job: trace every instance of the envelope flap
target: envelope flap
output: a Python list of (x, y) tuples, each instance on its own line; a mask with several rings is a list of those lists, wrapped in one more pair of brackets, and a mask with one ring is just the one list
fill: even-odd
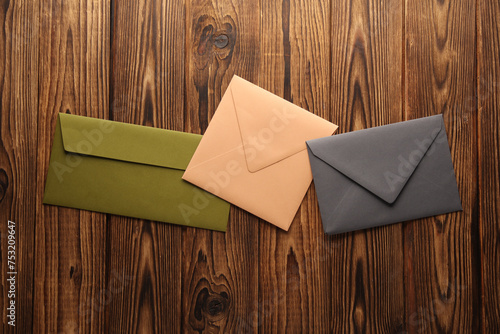
[(59, 117), (63, 142), (64, 150), (68, 152), (137, 163), (164, 167), (185, 170), (201, 139), (200, 135), (117, 122), (61, 113)]
[(330, 135), (336, 130), (337, 126), (285, 100), (239, 77), (234, 76), (229, 87), (233, 100), (234, 107), (238, 123), (248, 170), (252, 172), (258, 171), (301, 151), (306, 149), (305, 141)]
[(443, 129), (444, 125), (442, 115), (429, 117), (372, 128), (324, 138), (308, 141), (307, 144), (313, 154), (317, 157), (377, 196), (389, 204), (394, 202), (419, 164), (422, 159), (430, 154), (429, 148), (440, 133), (444, 133)]

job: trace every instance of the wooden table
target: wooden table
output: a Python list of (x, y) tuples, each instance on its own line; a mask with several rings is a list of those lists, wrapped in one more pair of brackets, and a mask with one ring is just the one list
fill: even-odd
[[(8, 325), (8, 219), (16, 223), (16, 331), (20, 333), (128, 332), (279, 333), (419, 333), (500, 333), (500, 138), (500, 2), (496, 0), (380, 0), (286, 0), (276, 1), (240, 0), (99, 0), (0, 0), (0, 165), (1, 295), (3, 330), (10, 333), (14, 328)], [(339, 133), (443, 113), (464, 210), (457, 213), (334, 236), (323, 234), (314, 186), (310, 188), (287, 234), (233, 206), (226, 234), (116, 216), (41, 205), (56, 116), (60, 112), (203, 134), (233, 74), (239, 75), (304, 108), (339, 125)]]

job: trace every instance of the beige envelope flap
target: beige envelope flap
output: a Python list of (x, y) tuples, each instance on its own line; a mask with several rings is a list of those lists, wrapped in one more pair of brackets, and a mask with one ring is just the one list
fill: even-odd
[(234, 109), (236, 114), (247, 166), (249, 172), (256, 172), (306, 149), (305, 141), (330, 135), (336, 130), (337, 126), (263, 89), (235, 75), (229, 86), (233, 100)]

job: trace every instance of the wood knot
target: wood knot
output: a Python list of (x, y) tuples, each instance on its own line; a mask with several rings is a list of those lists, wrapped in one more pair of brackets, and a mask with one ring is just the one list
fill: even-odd
[(0, 201), (1, 203), (6, 194), (9, 182), (8, 181), (8, 177), (6, 171), (2, 168), (0, 168)]
[(445, 221), (443, 221), (440, 217), (436, 217), (434, 220), (435, 225), (437, 230), (439, 233), (443, 233), (445, 228)]
[(81, 286), (82, 278), (82, 274), (81, 267), (79, 264), (75, 264), (75, 266), (71, 266), (70, 268), (69, 277), (70, 275), (70, 280), (72, 280), (75, 285), (80, 286)]
[(227, 35), (223, 34), (220, 35), (214, 38), (214, 44), (217, 48), (221, 49), (227, 46), (229, 42), (229, 39)]
[(227, 294), (223, 292), (219, 295), (213, 295), (208, 297), (203, 306), (207, 315), (214, 319), (218, 319), (222, 315), (223, 318), (225, 312), (227, 311), (229, 302)]
[(220, 61), (229, 61), (236, 41), (236, 26), (234, 21), (230, 16), (226, 16), (220, 20), (208, 15), (201, 15), (194, 25), (193, 30), (194, 34), (193, 49), (195, 64), (198, 69), (204, 69), (216, 59)]
[(198, 283), (195, 289), (192, 299), (189, 317), (189, 322), (192, 328), (196, 331), (203, 331), (214, 326), (216, 326), (222, 321), (223, 323), (230, 313), (231, 303), (227, 286), (223, 284), (220, 285), (208, 282), (204, 277)]

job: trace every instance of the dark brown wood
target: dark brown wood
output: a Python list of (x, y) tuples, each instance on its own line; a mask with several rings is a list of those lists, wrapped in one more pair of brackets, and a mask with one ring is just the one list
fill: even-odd
[[(331, 258), (328, 252), (329, 242), (323, 231), (320, 221), (315, 192), (310, 188), (288, 232), (283, 231), (265, 222), (259, 226), (259, 331), (265, 333), (288, 332), (312, 332), (323, 333), (329, 330), (328, 322), (331, 314), (330, 289), (330, 268)], [(330, 1), (318, 1), (306, 3), (284, 0), (262, 2), (260, 50), (261, 58), (259, 85), (264, 88), (324, 118), (331, 119), (330, 108)]]
[[(258, 234), (259, 222), (255, 217), (233, 206), (230, 213), (228, 228), (226, 233), (197, 230), (189, 228), (185, 230), (183, 250), (183, 300), (182, 304), (183, 316), (183, 332), (224, 333), (246, 333), (257, 332), (258, 316)], [(236, 74), (257, 84), (259, 75), (259, 0), (217, 1), (196, 0), (187, 2), (186, 23), (186, 110), (185, 131), (199, 133), (204, 132), (232, 76)]]
[[(19, 3), (2, 1), (0, 5), (0, 174), (0, 259), (1, 281), (0, 300), (2, 319), (1, 332), (13, 332), (16, 328), (20, 332), (31, 332), (33, 320), (33, 265), (34, 255), (32, 250), (35, 244), (35, 228), (37, 201), (37, 166), (36, 162), (37, 152), (37, 125), (36, 121), (38, 101), (39, 6), (37, 1), (26, 1)], [(15, 319), (6, 317), (10, 313), (11, 301), (15, 301)], [(8, 233), (9, 220), (14, 222), (14, 234)], [(15, 327), (7, 323), (14, 320)], [(14, 285), (11, 290), (11, 281)]]
[[(402, 90), (404, 77), (402, 71), (403, 8), (400, 1), (348, 0), (333, 2), (331, 22), (332, 66), (331, 97), (332, 121), (339, 125), (339, 133), (347, 132), (402, 121)], [(331, 329), (334, 333), (353, 332), (393, 333), (404, 329), (404, 305), (402, 223), (390, 226), (360, 231), (331, 237), (329, 249), (332, 258), (331, 281), (332, 290), (330, 298), (332, 302)]]
[(59, 112), (106, 118), (108, 113), (109, 22), (109, 2), (103, 1), (98, 4), (91, 1), (55, 1), (43, 1), (40, 7), (40, 32), (39, 77), (40, 82), (38, 112), (37, 211), (35, 256), (34, 311), (33, 331), (38, 333), (49, 332), (98, 332), (104, 329), (103, 295), (105, 291), (106, 215), (42, 205), (43, 192), (55, 123)]
[[(481, 258), (481, 309), (482, 329), (484, 333), (500, 333), (500, 227), (499, 223), (500, 207), (500, 70), (500, 25), (498, 19), (500, 15), (500, 2), (492, 0), (486, 1), (478, 1), (478, 63), (477, 87), (478, 121), (479, 213), (480, 252), (476, 255)], [(480, 312), (476, 308), (475, 312)]]
[[(40, 76), (41, 84), (39, 108), (39, 147), (43, 154), (39, 154), (39, 207), (42, 214), (37, 224), (37, 237), (35, 267), (35, 312), (34, 332), (67, 331), (78, 330), (83, 331), (103, 329), (104, 323), (104, 313), (97, 310), (100, 305), (99, 292), (105, 290), (104, 263), (104, 256), (95, 256), (95, 251), (104, 255), (105, 247), (106, 220), (104, 215), (69, 209), (65, 209), (41, 205), (44, 183), (57, 113), (62, 112), (104, 118), (107, 113), (107, 94), (101, 94), (107, 90), (107, 74), (106, 70), (109, 58), (109, 41), (106, 36), (108, 19), (106, 15), (109, 8), (106, 4), (88, 12), (86, 7), (89, 3), (52, 1), (45, 3), (41, 8), (41, 33), (44, 37), (40, 46)], [(95, 26), (94, 30), (81, 28), (81, 21)]]
[(405, 224), (404, 238), (405, 252), (405, 298), (407, 329), (410, 333), (431, 332), (476, 332), (480, 327), (480, 313), (473, 307), (480, 304), (480, 282), (478, 243), (477, 142), (476, 108), (475, 15), (476, 1), (470, 0), (456, 2), (450, 1), (427, 0), (407, 3), (406, 14), (405, 62), (406, 70), (406, 118), (411, 119), (443, 113), (464, 211), (416, 221)]
[[(496, 333), (500, 332), (500, 228), (498, 224), (500, 208), (500, 3), (496, 0), (433, 0), (411, 1), (343, 0), (339, 1), (263, 0), (82, 0), (0, 0), (0, 278), (1, 332), (38, 333), (126, 333), (130, 332), (187, 333)], [(464, 211), (336, 236), (324, 235), (313, 184), (309, 189), (288, 233), (232, 206), (227, 233), (222, 233), (41, 204), (56, 118), (62, 112), (195, 133), (204, 133), (234, 73), (340, 126), (339, 133), (443, 113)], [(7, 220), (16, 221), (17, 249), (16, 328), (7, 325)]]
[[(117, 121), (174, 130), (183, 130), (184, 86), (184, 7), (180, 1), (131, 1), (113, 1), (111, 94), (111, 111), (110, 118)], [(107, 262), (108, 285), (114, 272), (124, 279), (120, 282), (123, 288), (108, 305), (106, 315), (108, 320), (107, 330), (120, 333), (135, 332), (175, 333), (181, 326), (181, 306), (182, 227), (122, 217), (110, 216), (107, 239), (110, 252)]]

